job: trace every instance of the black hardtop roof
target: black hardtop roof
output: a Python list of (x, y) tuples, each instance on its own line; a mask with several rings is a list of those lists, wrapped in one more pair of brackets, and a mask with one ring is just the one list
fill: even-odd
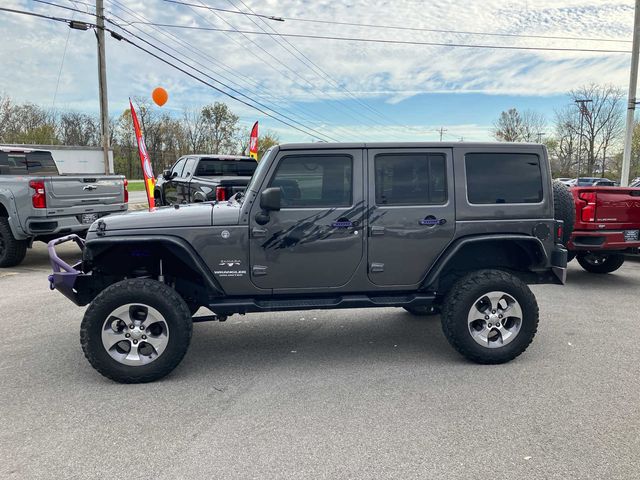
[(491, 142), (461, 142), (456, 142), (349, 142), (341, 143), (337, 142), (327, 143), (323, 142), (299, 143), (291, 143), (278, 145), (281, 150), (324, 149), (374, 148), (484, 148), (509, 149), (514, 147), (523, 148), (539, 148), (544, 146), (542, 144), (532, 143)]

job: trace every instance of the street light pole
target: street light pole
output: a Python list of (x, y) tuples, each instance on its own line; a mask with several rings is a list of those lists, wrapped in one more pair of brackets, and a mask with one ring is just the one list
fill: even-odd
[(107, 91), (106, 63), (105, 42), (104, 17), (104, 11), (103, 0), (96, 0), (96, 11), (97, 27), (96, 31), (98, 55), (99, 90), (100, 98), (101, 131), (104, 167), (104, 174), (110, 174), (109, 161), (109, 151), (110, 147), (109, 134), (108, 98)]
[(634, 25), (630, 77), (627, 112), (624, 148), (620, 186), (628, 186), (629, 180), (632, 140), (634, 125), (634, 118), (636, 102), (636, 94), (638, 70), (638, 59), (640, 48), (640, 0), (636, 0), (635, 8)]

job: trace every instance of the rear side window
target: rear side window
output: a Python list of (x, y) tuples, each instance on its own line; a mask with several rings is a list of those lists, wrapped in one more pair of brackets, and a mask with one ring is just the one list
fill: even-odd
[(258, 164), (255, 160), (237, 160), (205, 159), (201, 159), (198, 165), (196, 173), (197, 176), (252, 176)]
[(412, 205), (443, 204), (447, 201), (446, 180), (446, 163), (444, 154), (410, 153), (394, 153), (375, 155), (375, 181), (376, 205)]
[(50, 153), (46, 152), (33, 152), (26, 155), (28, 172), (31, 175), (45, 175), (49, 176), (54, 175), (58, 175), (58, 171), (55, 163)]
[(0, 174), (13, 175), (27, 175), (26, 154), (22, 153), (0, 152)]
[(181, 177), (186, 162), (186, 158), (183, 158), (178, 160), (178, 161), (173, 167), (171, 171), (171, 176)]
[(270, 187), (280, 187), (282, 191), (282, 207), (342, 207), (351, 206), (352, 202), (353, 176), (353, 160), (351, 156), (345, 155), (296, 155), (282, 158), (270, 183)]
[(467, 198), (471, 204), (496, 204), (539, 203), (543, 198), (542, 176), (539, 156), (534, 154), (514, 153), (470, 153), (465, 155), (465, 162), (467, 186)]

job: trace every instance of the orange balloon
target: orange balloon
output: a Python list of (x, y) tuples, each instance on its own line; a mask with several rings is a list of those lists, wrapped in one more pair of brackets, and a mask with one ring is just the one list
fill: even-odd
[(158, 87), (153, 90), (152, 94), (152, 98), (155, 103), (159, 106), (163, 106), (167, 101), (168, 99), (168, 93), (165, 89), (161, 87)]

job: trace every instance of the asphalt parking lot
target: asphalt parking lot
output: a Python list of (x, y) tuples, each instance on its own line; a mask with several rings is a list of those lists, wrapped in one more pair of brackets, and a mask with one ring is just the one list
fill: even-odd
[(534, 286), (541, 310), (540, 332), (527, 352), (509, 365), (480, 367), (463, 360), (444, 340), (437, 317), (417, 319), (399, 309), (293, 312), (230, 317), (226, 323), (196, 323), (191, 348), (181, 365), (164, 381), (143, 385), (118, 385), (99, 376), (84, 359), (79, 343), (79, 324), (84, 311), (48, 289), (46, 249), (39, 243), (21, 267), (0, 272), (0, 479), (167, 478), (251, 478), (520, 479), (640, 479), (640, 299), (640, 261), (628, 261), (618, 272), (603, 277), (585, 273), (573, 262), (567, 287)]

